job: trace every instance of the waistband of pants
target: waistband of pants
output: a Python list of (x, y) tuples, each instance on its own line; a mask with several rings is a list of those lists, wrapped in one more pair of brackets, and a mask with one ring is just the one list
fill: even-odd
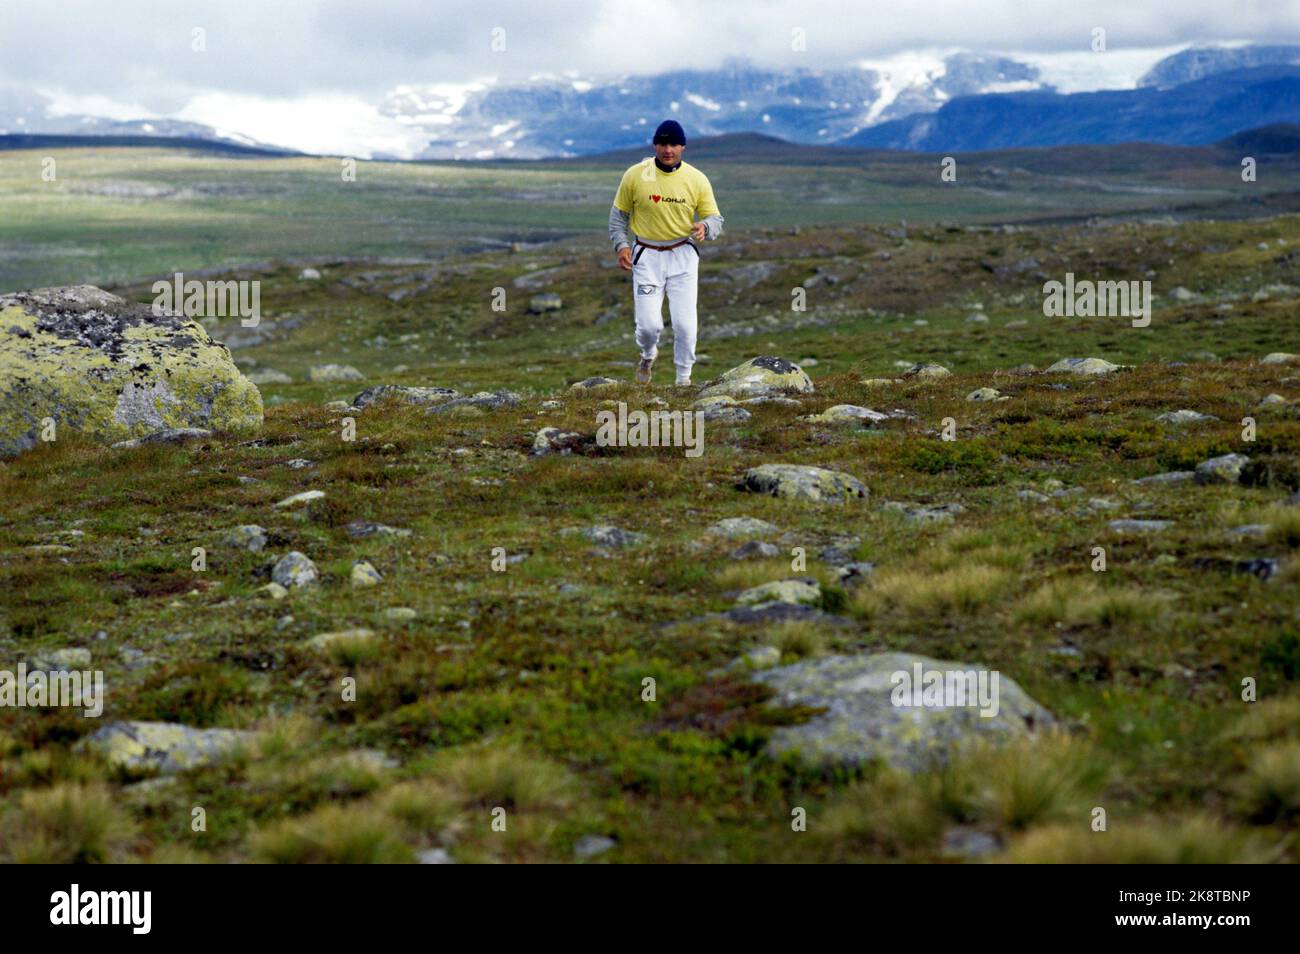
[(692, 244), (689, 236), (675, 241), (665, 241), (647, 240), (638, 236), (634, 240), (634, 244), (638, 244), (648, 248), (662, 251), (682, 246), (688, 244)]

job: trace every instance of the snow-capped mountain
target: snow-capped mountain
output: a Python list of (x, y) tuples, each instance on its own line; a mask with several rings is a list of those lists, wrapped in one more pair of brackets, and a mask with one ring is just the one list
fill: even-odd
[[(313, 97), (262, 101), (255, 97), (199, 96), (178, 114), (186, 119), (137, 116), (124, 107), (107, 116), (89, 100), (55, 103), (43, 93), (0, 89), (0, 133), (177, 137), (240, 145), (384, 159), (519, 159), (576, 156), (647, 146), (657, 122), (670, 117), (682, 122), (690, 138), (740, 132), (760, 133), (796, 143), (857, 145), (879, 148), (945, 150), (1120, 141), (1134, 136), (1162, 141), (1207, 142), (1253, 126), (1295, 120), (1290, 74), (1273, 76), (1274, 86), (1208, 86), (1163, 103), (1162, 94), (1246, 69), (1293, 69), (1300, 61), (1300, 46), (1227, 46), (1061, 53), (974, 52), (967, 50), (912, 51), (837, 68), (764, 68), (743, 59), (728, 59), (716, 70), (676, 70), (653, 75), (587, 76), (577, 73), (536, 75), (520, 83), (497, 79), (474, 82), (400, 85), (379, 99)], [(1170, 102), (1177, 106), (1176, 114), (1161, 115)]]
[(579, 76), (539, 76), (519, 85), (464, 88), (406, 86), (394, 91), (381, 106), (382, 113), (429, 137), (417, 154), (419, 158), (528, 158), (595, 153), (647, 143), (660, 119), (672, 117), (683, 123), (689, 137), (755, 130), (798, 143), (831, 143), (878, 122), (915, 113), (934, 111), (953, 97), (980, 93), (1044, 88), (1037, 68), (1009, 57), (957, 51), (941, 56), (909, 56), (842, 69), (773, 70), (754, 67), (744, 60), (729, 60), (718, 70), (673, 71), (649, 76), (625, 76), (603, 81)]

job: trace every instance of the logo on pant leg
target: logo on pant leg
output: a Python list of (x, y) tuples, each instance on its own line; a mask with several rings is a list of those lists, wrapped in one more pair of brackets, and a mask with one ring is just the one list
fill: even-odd
[(637, 286), (637, 293), (643, 295), (650, 295), (655, 293), (657, 289), (657, 286), (652, 284), (641, 284)]

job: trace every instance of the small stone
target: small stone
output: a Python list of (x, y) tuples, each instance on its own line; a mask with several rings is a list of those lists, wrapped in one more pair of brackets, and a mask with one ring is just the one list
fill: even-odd
[(748, 651), (731, 662), (727, 668), (732, 671), (743, 671), (769, 669), (780, 664), (781, 658), (780, 650), (776, 647), (770, 646), (762, 646)]
[(318, 365), (310, 368), (309, 377), (312, 382), (327, 382), (364, 380), (364, 376), (352, 366), (335, 364)]
[(316, 635), (305, 641), (304, 645), (311, 650), (320, 651), (328, 650), (337, 646), (347, 644), (365, 644), (374, 638), (374, 632), (367, 628), (353, 628), (345, 630), (327, 632)]
[(1270, 393), (1260, 401), (1258, 406), (1263, 407), (1282, 405), (1288, 403), (1286, 399), (1282, 395), (1274, 393)]
[(923, 362), (909, 365), (902, 375), (903, 379), (932, 379), (950, 376), (951, 372), (946, 368), (936, 363)]
[(582, 860), (596, 856), (617, 848), (618, 844), (614, 839), (604, 836), (587, 834), (579, 838), (575, 844), (573, 850), (575, 858)]
[(320, 271), (315, 268), (307, 267), (301, 270), (299, 274), (299, 280), (309, 281), (318, 280), (322, 278)]
[(368, 587), (377, 585), (382, 582), (383, 578), (373, 565), (367, 561), (358, 561), (352, 566), (350, 575), (351, 583), (354, 587)]
[(780, 498), (821, 503), (840, 503), (869, 496), (868, 488), (855, 478), (840, 472), (810, 466), (786, 464), (766, 464), (746, 471), (738, 485), (738, 489), (765, 494)]
[(1122, 534), (1139, 534), (1163, 531), (1171, 525), (1171, 521), (1163, 520), (1118, 519), (1110, 521), (1109, 526), (1112, 531)]
[(441, 848), (433, 848), (422, 852), (417, 855), (417, 861), (421, 864), (455, 864), (454, 860), (449, 852)]
[(1163, 413), (1154, 419), (1158, 422), (1180, 425), (1185, 424), (1219, 420), (1219, 418), (1188, 409), (1180, 409), (1180, 410)]
[(326, 497), (325, 492), (318, 490), (309, 490), (293, 495), (274, 504), (277, 509), (282, 508), (293, 507)]
[(585, 528), (573, 527), (560, 530), (561, 535), (579, 534), (597, 546), (623, 548), (641, 545), (646, 539), (643, 534), (624, 530), (615, 526), (603, 525), (597, 525)]
[(616, 386), (621, 383), (608, 377), (596, 376), (579, 381), (570, 386), (570, 391), (583, 391), (598, 390)]
[(358, 520), (347, 524), (345, 528), (350, 536), (354, 538), (383, 537), (410, 537), (413, 533), (411, 529), (393, 527), (380, 523)]
[(1181, 483), (1194, 480), (1196, 475), (1194, 471), (1174, 471), (1161, 473), (1134, 480), (1134, 483), (1141, 485), (1156, 485)]
[(1233, 484), (1239, 481), (1243, 469), (1249, 462), (1249, 457), (1241, 454), (1232, 453), (1206, 460), (1197, 465), (1195, 472), (1195, 479), (1198, 484)]
[(978, 402), (999, 401), (1007, 399), (996, 389), (988, 387), (981, 387), (969, 393), (966, 397), (966, 401)]
[(1288, 364), (1296, 361), (1300, 359), (1300, 355), (1282, 352), (1275, 352), (1267, 355), (1259, 361), (1262, 364)]
[(774, 581), (745, 590), (736, 598), (737, 605), (753, 605), (771, 602), (817, 605), (821, 599), (821, 589), (819, 584), (811, 578)]
[(744, 543), (732, 551), (728, 556), (732, 559), (773, 558), (778, 556), (781, 551), (773, 544), (763, 541), (751, 540)]
[(1100, 358), (1090, 357), (1088, 358), (1067, 358), (1059, 360), (1047, 369), (1047, 373), (1068, 373), (1090, 375), (1100, 375), (1107, 374), (1120, 370), (1121, 366), (1113, 364)]
[(528, 309), (529, 313), (536, 314), (559, 310), (563, 307), (562, 299), (558, 294), (550, 293), (543, 293), (534, 296), (530, 299)]
[(213, 431), (200, 428), (192, 428), (178, 427), (176, 428), (164, 428), (138, 438), (113, 443), (112, 447), (116, 449), (132, 449), (151, 444), (165, 443), (172, 444), (178, 444), (188, 440), (213, 437)]
[(272, 580), (285, 588), (296, 587), (302, 587), (316, 582), (319, 576), (316, 566), (306, 555), (298, 551), (291, 551), (279, 560), (275, 565), (272, 571)]
[(780, 532), (778, 527), (768, 522), (750, 517), (733, 517), (720, 520), (708, 527), (704, 533), (712, 535), (723, 536), (732, 539), (743, 539), (747, 537), (774, 535)]
[(389, 607), (384, 610), (383, 615), (387, 620), (397, 622), (407, 622), (415, 619), (418, 614), (413, 608), (405, 607)]
[(42, 652), (32, 656), (28, 661), (28, 669), (32, 671), (41, 671), (54, 672), (83, 670), (90, 666), (92, 657), (90, 650), (83, 648), (66, 648), (57, 650)]
[(271, 582), (259, 588), (256, 592), (260, 593), (273, 600), (280, 600), (287, 596), (288, 590), (280, 584), (275, 582)]

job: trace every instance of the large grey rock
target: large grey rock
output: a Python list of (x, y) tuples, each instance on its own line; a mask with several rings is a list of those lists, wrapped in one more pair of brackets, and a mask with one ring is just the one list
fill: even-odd
[(985, 739), (1006, 739), (1028, 735), (1054, 724), (1053, 716), (1009, 678), (998, 673), (994, 697), (992, 673), (986, 676), (990, 702), (996, 698), (996, 706), (980, 707), (975, 681), (970, 681), (974, 705), (895, 705), (901, 693), (901, 672), (913, 680), (919, 663), (923, 675), (931, 671), (978, 674), (978, 667), (906, 653), (883, 653), (859, 656), (832, 656), (757, 673), (751, 678), (777, 691), (772, 703), (783, 706), (825, 707), (826, 711), (801, 724), (781, 727), (772, 734), (767, 751), (774, 756), (793, 751), (805, 763), (818, 767), (861, 766), (878, 759), (903, 771), (914, 772), (942, 764), (960, 744)]
[(738, 485), (740, 489), (788, 499), (824, 503), (844, 503), (850, 500), (864, 498), (869, 494), (868, 488), (855, 478), (841, 472), (810, 466), (786, 464), (766, 464), (746, 471)]
[(154, 314), (152, 307), (128, 301), (89, 285), (39, 289), (0, 296), (0, 456), (12, 456), (34, 447), (44, 434), (47, 418), (54, 422), (54, 439), (71, 430), (108, 442), (128, 440), (168, 429), (249, 431), (260, 427), (264, 416), (260, 391), (237, 369), (226, 347), (212, 340), (199, 322), (171, 313)]

